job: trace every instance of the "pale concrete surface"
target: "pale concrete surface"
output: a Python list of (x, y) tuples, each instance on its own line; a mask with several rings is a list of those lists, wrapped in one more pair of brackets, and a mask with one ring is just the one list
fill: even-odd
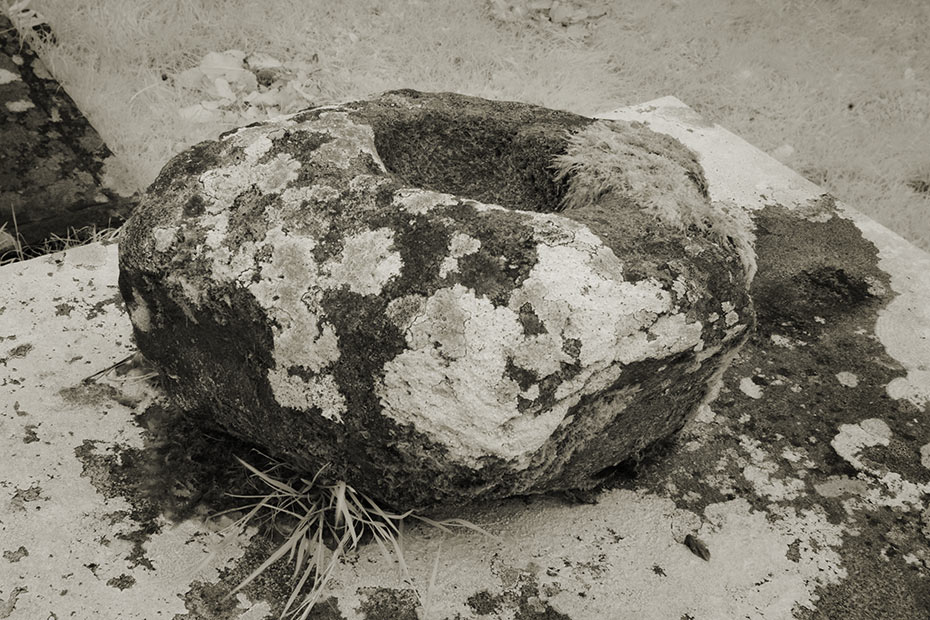
[[(822, 191), (727, 131), (707, 124), (673, 97), (603, 115), (641, 121), (674, 136), (701, 154), (712, 198), (744, 206), (757, 224), (758, 283), (807, 283), (800, 275), (834, 284), (834, 297), (794, 300), (795, 289), (760, 290), (760, 300), (783, 299), (793, 308), (815, 308), (820, 314), (761, 316), (760, 331), (725, 376), (718, 399), (703, 409), (672, 449), (644, 467), (635, 480), (620, 480), (590, 505), (545, 498), (509, 500), (457, 513), (498, 535), (497, 540), (470, 533), (450, 535), (413, 525), (403, 538), (408, 574), (371, 546), (339, 565), (328, 597), (311, 618), (671, 619), (919, 618), (930, 598), (930, 393), (930, 257), (851, 209), (842, 211), (853, 223), (811, 206)], [(81, 381), (132, 353), (130, 325), (117, 291), (116, 246), (93, 245), (1, 268), (0, 279), (0, 618), (234, 618), (261, 619), (280, 604), (277, 591), (251, 588), (226, 605), (217, 602), (255, 563), (246, 553), (261, 542), (219, 530), (220, 524), (196, 518), (173, 522), (143, 504), (122, 478), (158, 478), (159, 470), (139, 470), (134, 456), (148, 451), (142, 415), (162, 395), (136, 371)], [(712, 555), (705, 562), (683, 544), (688, 533), (701, 538)], [(848, 301), (856, 315), (822, 300)], [(811, 246), (809, 255), (790, 245), (797, 238)], [(850, 265), (824, 273), (832, 261)]]

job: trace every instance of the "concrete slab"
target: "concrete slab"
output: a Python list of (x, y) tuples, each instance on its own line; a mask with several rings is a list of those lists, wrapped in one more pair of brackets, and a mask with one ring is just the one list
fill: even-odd
[[(760, 320), (757, 332), (723, 380), (719, 395), (672, 445), (635, 467), (618, 468), (592, 505), (555, 498), (522, 498), (462, 509), (459, 515), (498, 535), (450, 534), (411, 524), (403, 537), (406, 572), (370, 544), (338, 565), (325, 599), (310, 618), (697, 619), (928, 618), (930, 612), (930, 257), (866, 218), (822, 195), (816, 187), (720, 127), (709, 125), (675, 98), (665, 98), (603, 116), (636, 120), (673, 135), (701, 154), (713, 199), (742, 205), (755, 224), (758, 270), (753, 288)], [(0, 268), (0, 507), (0, 618), (253, 619), (273, 617), (287, 592), (288, 568), (271, 571), (241, 593), (223, 598), (273, 547), (257, 533), (222, 530), (230, 519), (204, 520), (205, 511), (225, 506), (219, 492), (243, 488), (229, 453), (248, 457), (247, 449), (216, 436), (191, 435), (137, 359), (106, 370), (133, 354), (130, 325), (117, 293), (116, 246), (93, 245)]]

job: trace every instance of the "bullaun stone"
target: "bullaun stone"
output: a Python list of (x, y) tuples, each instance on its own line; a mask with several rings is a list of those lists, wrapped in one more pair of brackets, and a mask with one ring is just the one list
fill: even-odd
[(599, 120), (525, 104), (405, 90), (386, 93), (376, 99), (314, 109), (236, 130), (182, 152), (167, 164), (122, 232), (119, 281), (140, 351), (161, 369), (171, 395), (185, 409), (311, 474), (325, 465), (324, 480), (341, 480), (385, 504), (406, 510), (475, 499), (593, 487), (609, 468), (679, 430), (700, 405), (754, 322), (747, 286), (754, 268), (748, 234), (737, 213), (710, 202), (697, 156), (676, 141), (637, 124)]

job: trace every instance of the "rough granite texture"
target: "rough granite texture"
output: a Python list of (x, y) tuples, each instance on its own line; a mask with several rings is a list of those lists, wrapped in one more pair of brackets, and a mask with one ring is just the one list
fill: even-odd
[(409, 508), (487, 497), (593, 487), (611, 467), (680, 429), (707, 395), (755, 321), (748, 290), (755, 267), (747, 235), (733, 216), (710, 203), (697, 157), (676, 141), (635, 124), (597, 120), (523, 104), (495, 102), (458, 95), (395, 91), (374, 100), (316, 109), (239, 129), (191, 148), (168, 163), (123, 231), (120, 247), (120, 290), (127, 304), (139, 349), (163, 371), (170, 394), (191, 415), (259, 445), (307, 472), (327, 465), (323, 478), (340, 479), (391, 506)]

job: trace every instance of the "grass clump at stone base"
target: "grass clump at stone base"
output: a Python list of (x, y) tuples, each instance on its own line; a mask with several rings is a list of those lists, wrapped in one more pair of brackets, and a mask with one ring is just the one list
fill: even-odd
[(105, 243), (116, 241), (119, 235), (120, 229), (111, 227), (99, 228), (95, 226), (87, 226), (78, 228), (70, 227), (64, 237), (55, 234), (51, 235), (40, 244), (27, 245), (23, 243), (22, 238), (14, 227), (12, 231), (7, 230), (7, 224), (5, 221), (0, 227), (0, 266), (31, 259), (76, 247), (98, 242)]
[[(477, 525), (462, 519), (433, 520), (410, 510), (400, 513), (383, 509), (376, 501), (342, 481), (327, 485), (317, 481), (325, 466), (310, 479), (289, 471), (285, 464), (268, 460), (272, 464), (263, 471), (237, 457), (236, 458), (266, 490), (254, 495), (229, 495), (235, 498), (255, 500), (252, 504), (218, 513), (216, 517), (229, 512), (249, 511), (229, 528), (244, 530), (248, 525), (259, 524), (272, 533), (283, 536), (284, 540), (266, 560), (236, 586), (226, 597), (231, 597), (280, 561), (293, 565), (290, 594), (280, 615), (306, 620), (323, 593), (341, 559), (364, 543), (374, 543), (386, 558), (395, 557), (405, 577), (409, 577), (402, 542), (405, 519), (412, 518), (448, 533), (453, 528), (467, 528), (490, 537), (495, 537)], [(435, 577), (435, 570), (427, 591), (421, 599), (428, 599)]]

